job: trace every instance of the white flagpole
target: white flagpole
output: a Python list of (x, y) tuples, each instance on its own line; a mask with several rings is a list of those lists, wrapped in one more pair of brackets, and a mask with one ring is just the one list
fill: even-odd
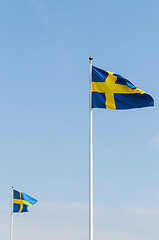
[(90, 62), (90, 96), (89, 103), (90, 119), (89, 142), (89, 240), (93, 240), (93, 159), (92, 142), (92, 93), (91, 89), (92, 81), (92, 63), (93, 57), (90, 56), (89, 58)]
[(11, 222), (10, 235), (10, 240), (13, 240), (13, 188), (14, 188), (12, 185), (12, 194), (11, 207)]

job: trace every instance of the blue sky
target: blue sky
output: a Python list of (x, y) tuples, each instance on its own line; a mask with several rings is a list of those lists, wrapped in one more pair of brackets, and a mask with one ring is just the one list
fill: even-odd
[(93, 65), (120, 74), (133, 82), (136, 86), (152, 95), (155, 100), (155, 107), (127, 111), (93, 110), (93, 146), (94, 168), (94, 239), (127, 240), (159, 240), (159, 198), (158, 177), (159, 131), (158, 90), (159, 86), (158, 75), (159, 35), (158, 30), (159, 14), (159, 4), (157, 0), (148, 1), (100, 0), (85, 1), (69, 0), (32, 0), (18, 1), (2, 0), (0, 10), (0, 128), (0, 158), (1, 162), (0, 177), (1, 196), (0, 201), (0, 235), (5, 240), (9, 239), (10, 219), (11, 186), (38, 199), (38, 203), (30, 209), (30, 213), (14, 215), (14, 236), (15, 240), (38, 239), (54, 238), (59, 240), (88, 239), (89, 145), (89, 55), (94, 56)]

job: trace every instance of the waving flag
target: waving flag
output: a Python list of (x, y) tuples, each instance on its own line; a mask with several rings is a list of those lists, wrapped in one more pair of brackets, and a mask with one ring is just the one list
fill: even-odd
[(30, 206), (34, 205), (37, 201), (37, 200), (22, 192), (16, 191), (18, 190), (13, 189), (13, 212), (21, 213), (26, 212), (28, 212), (28, 206)]
[(152, 97), (145, 92), (137, 88), (128, 80), (122, 77), (121, 75), (112, 73), (113, 72), (106, 71), (93, 66), (92, 69), (92, 87), (91, 85), (92, 93), (92, 108), (96, 108), (119, 109), (125, 109), (140, 108), (145, 107), (154, 106), (154, 101)]

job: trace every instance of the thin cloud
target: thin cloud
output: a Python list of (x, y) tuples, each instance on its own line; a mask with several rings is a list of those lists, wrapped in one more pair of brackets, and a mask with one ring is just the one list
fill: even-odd
[[(25, 214), (14, 214), (14, 238), (18, 240), (22, 238), (24, 240), (31, 239), (29, 240), (38, 239), (43, 240), (52, 238), (59, 240), (82, 240), (88, 240), (89, 222), (88, 214), (89, 215), (88, 204), (74, 203), (39, 202), (39, 205), (31, 208), (29, 213)], [(125, 240), (157, 240), (159, 235), (158, 225), (159, 223), (159, 209), (154, 207), (121, 207), (111, 208), (94, 206), (94, 239)], [(7, 216), (8, 217), (0, 216), (0, 235), (3, 236), (3, 240), (8, 240), (8, 232), (10, 224), (9, 217), (9, 212), (6, 212)]]
[(159, 135), (155, 135), (157, 136), (152, 137), (150, 141), (150, 145), (151, 143), (154, 147), (159, 148)]

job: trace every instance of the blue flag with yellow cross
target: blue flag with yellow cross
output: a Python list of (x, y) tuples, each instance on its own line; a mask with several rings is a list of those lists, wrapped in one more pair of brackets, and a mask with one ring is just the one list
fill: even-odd
[(16, 213), (14, 212), (19, 213), (28, 212), (28, 206), (30, 206), (34, 205), (37, 201), (37, 200), (22, 192), (18, 191), (14, 189), (13, 190), (13, 213)]
[(150, 95), (143, 91), (135, 87), (130, 81), (118, 74), (115, 74), (111, 72), (100, 69), (94, 66), (92, 66), (92, 83), (91, 87), (92, 95), (92, 108), (102, 108), (118, 110), (119, 109), (126, 109), (141, 108), (145, 107), (154, 106), (154, 101), (152, 97)]

